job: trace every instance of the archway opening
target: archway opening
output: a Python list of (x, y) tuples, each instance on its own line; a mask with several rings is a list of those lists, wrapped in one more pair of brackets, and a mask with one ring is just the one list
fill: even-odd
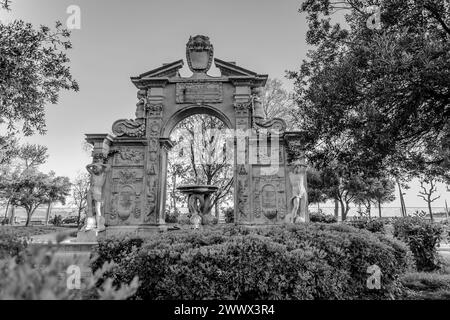
[(219, 117), (204, 113), (187, 116), (175, 125), (169, 136), (174, 145), (168, 153), (168, 161), (166, 187), (165, 219), (167, 223), (187, 223), (190, 218), (186, 196), (177, 191), (177, 187), (189, 185), (205, 185), (218, 187), (218, 191), (211, 196), (211, 213), (216, 219), (217, 223), (231, 222), (234, 215), (233, 181), (234, 147), (234, 141), (228, 126)]

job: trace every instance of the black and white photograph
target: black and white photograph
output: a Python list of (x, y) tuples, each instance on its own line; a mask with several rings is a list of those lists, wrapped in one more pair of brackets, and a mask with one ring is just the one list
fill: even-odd
[(286, 319), (289, 307), (298, 314), (303, 304), (320, 301), (334, 304), (362, 301), (450, 301), (450, 0), (0, 0), (0, 300), (126, 300), (163, 313), (158, 319), (214, 319), (240, 317), (256, 319)]

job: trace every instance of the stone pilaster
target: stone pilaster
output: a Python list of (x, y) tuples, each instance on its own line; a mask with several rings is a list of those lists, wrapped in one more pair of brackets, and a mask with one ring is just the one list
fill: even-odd
[(164, 86), (149, 88), (147, 94), (147, 127), (146, 129), (148, 145), (146, 148), (146, 163), (145, 178), (146, 200), (144, 208), (145, 213), (143, 223), (150, 225), (157, 225), (164, 224), (164, 189), (162, 172), (165, 171), (163, 167), (165, 165), (162, 160), (162, 149), (160, 143), (160, 138), (162, 126), (164, 95)]
[(250, 87), (244, 84), (242, 85), (236, 85), (236, 90), (234, 98), (235, 102), (234, 104), (236, 117), (235, 162), (235, 180), (234, 184), (235, 196), (235, 221), (240, 224), (251, 224), (253, 220), (251, 205), (251, 173), (252, 167), (249, 160), (249, 143), (251, 123), (251, 94)]

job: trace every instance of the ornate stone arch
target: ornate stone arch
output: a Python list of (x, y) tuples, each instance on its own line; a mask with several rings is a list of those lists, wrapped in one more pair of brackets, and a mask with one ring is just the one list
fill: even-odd
[(187, 105), (173, 113), (171, 117), (164, 123), (161, 129), (161, 137), (165, 138), (169, 138), (171, 133), (178, 123), (187, 118), (194, 115), (201, 114), (205, 114), (216, 117), (223, 122), (228, 129), (234, 129), (235, 119), (230, 119), (227, 115), (217, 108), (213, 106), (207, 105)]

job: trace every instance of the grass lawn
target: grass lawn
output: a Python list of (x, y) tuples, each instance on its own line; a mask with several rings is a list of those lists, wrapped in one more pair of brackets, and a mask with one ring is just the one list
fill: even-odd
[(441, 254), (444, 266), (439, 272), (420, 272), (408, 273), (401, 277), (401, 281), (405, 287), (409, 289), (409, 293), (407, 299), (420, 300), (450, 300), (450, 252), (441, 252)]

